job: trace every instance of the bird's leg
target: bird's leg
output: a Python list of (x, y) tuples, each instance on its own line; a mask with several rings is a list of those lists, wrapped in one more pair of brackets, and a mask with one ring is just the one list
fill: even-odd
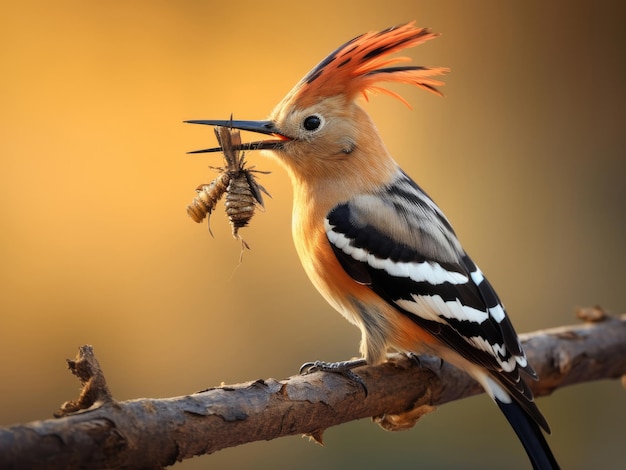
[(355, 360), (343, 361), (331, 363), (320, 361), (307, 362), (300, 367), (299, 372), (302, 375), (306, 375), (315, 372), (326, 372), (339, 374), (361, 386), (367, 397), (368, 393), (366, 386), (361, 377), (352, 371), (353, 368), (359, 367), (367, 364), (366, 359), (357, 359)]

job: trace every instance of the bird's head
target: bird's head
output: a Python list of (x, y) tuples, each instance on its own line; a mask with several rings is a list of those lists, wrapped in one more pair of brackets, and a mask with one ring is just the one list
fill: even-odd
[[(348, 41), (328, 56), (307, 74), (284, 98), (265, 121), (209, 120), (186, 121), (198, 124), (226, 126), (264, 134), (272, 138), (242, 145), (243, 149), (270, 150), (285, 166), (295, 181), (346, 178), (347, 165), (359, 165), (361, 175), (367, 178), (366, 172), (383, 178), (395, 167), (367, 113), (356, 102), (359, 96), (367, 97), (367, 92), (382, 92), (397, 98), (408, 105), (404, 99), (395, 93), (379, 85), (383, 82), (395, 82), (411, 84), (440, 95), (436, 87), (444, 83), (430, 77), (448, 72), (447, 68), (403, 65), (397, 64), (411, 60), (405, 57), (388, 58), (390, 54), (406, 48), (415, 46), (438, 36), (427, 29), (415, 27), (412, 22), (404, 25), (377, 32), (369, 32)], [(196, 151), (191, 153), (219, 151), (220, 147)]]

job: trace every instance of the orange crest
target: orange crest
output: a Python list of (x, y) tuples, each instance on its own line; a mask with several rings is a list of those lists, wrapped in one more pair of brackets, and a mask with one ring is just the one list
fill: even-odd
[(382, 92), (398, 99), (410, 107), (404, 98), (389, 90), (376, 85), (381, 82), (394, 82), (410, 84), (441, 95), (437, 87), (444, 83), (430, 77), (446, 73), (449, 69), (443, 67), (399, 66), (394, 64), (410, 61), (408, 57), (387, 58), (389, 55), (403, 49), (416, 46), (439, 35), (425, 28), (416, 28), (413, 22), (378, 32), (369, 32), (355, 38), (341, 46), (322, 61), (303, 78), (290, 93), (290, 100), (304, 107), (312, 104), (321, 98), (335, 96), (343, 94), (352, 99), (360, 93), (367, 99), (367, 91)]

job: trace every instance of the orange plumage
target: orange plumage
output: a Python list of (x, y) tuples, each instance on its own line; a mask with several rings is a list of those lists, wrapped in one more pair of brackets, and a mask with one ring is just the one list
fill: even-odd
[(350, 40), (328, 56), (306, 75), (287, 96), (280, 106), (284, 106), (288, 103), (303, 107), (307, 107), (324, 98), (341, 95), (351, 100), (361, 93), (367, 100), (367, 92), (381, 92), (395, 97), (410, 107), (404, 98), (389, 90), (376, 85), (381, 82), (394, 82), (414, 85), (440, 95), (437, 86), (442, 86), (443, 82), (429, 77), (445, 74), (450, 69), (443, 67), (408, 66), (390, 66), (411, 60), (406, 57), (387, 57), (400, 50), (416, 46), (439, 36), (426, 28), (415, 28), (414, 21), (407, 24), (378, 32), (369, 32)]

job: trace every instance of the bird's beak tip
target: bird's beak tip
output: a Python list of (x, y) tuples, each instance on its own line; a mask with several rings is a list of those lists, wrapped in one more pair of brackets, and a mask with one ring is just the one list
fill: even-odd
[[(258, 121), (233, 120), (187, 120), (183, 123), (207, 125), (224, 127), (258, 133), (276, 137), (276, 140), (267, 140), (242, 144), (239, 148), (242, 150), (273, 150), (278, 149), (286, 142), (293, 140), (293, 139), (283, 134), (276, 129), (274, 122), (270, 120)], [(222, 149), (218, 147), (216, 148), (206, 149), (187, 152), (189, 154), (204, 153), (220, 151)]]

